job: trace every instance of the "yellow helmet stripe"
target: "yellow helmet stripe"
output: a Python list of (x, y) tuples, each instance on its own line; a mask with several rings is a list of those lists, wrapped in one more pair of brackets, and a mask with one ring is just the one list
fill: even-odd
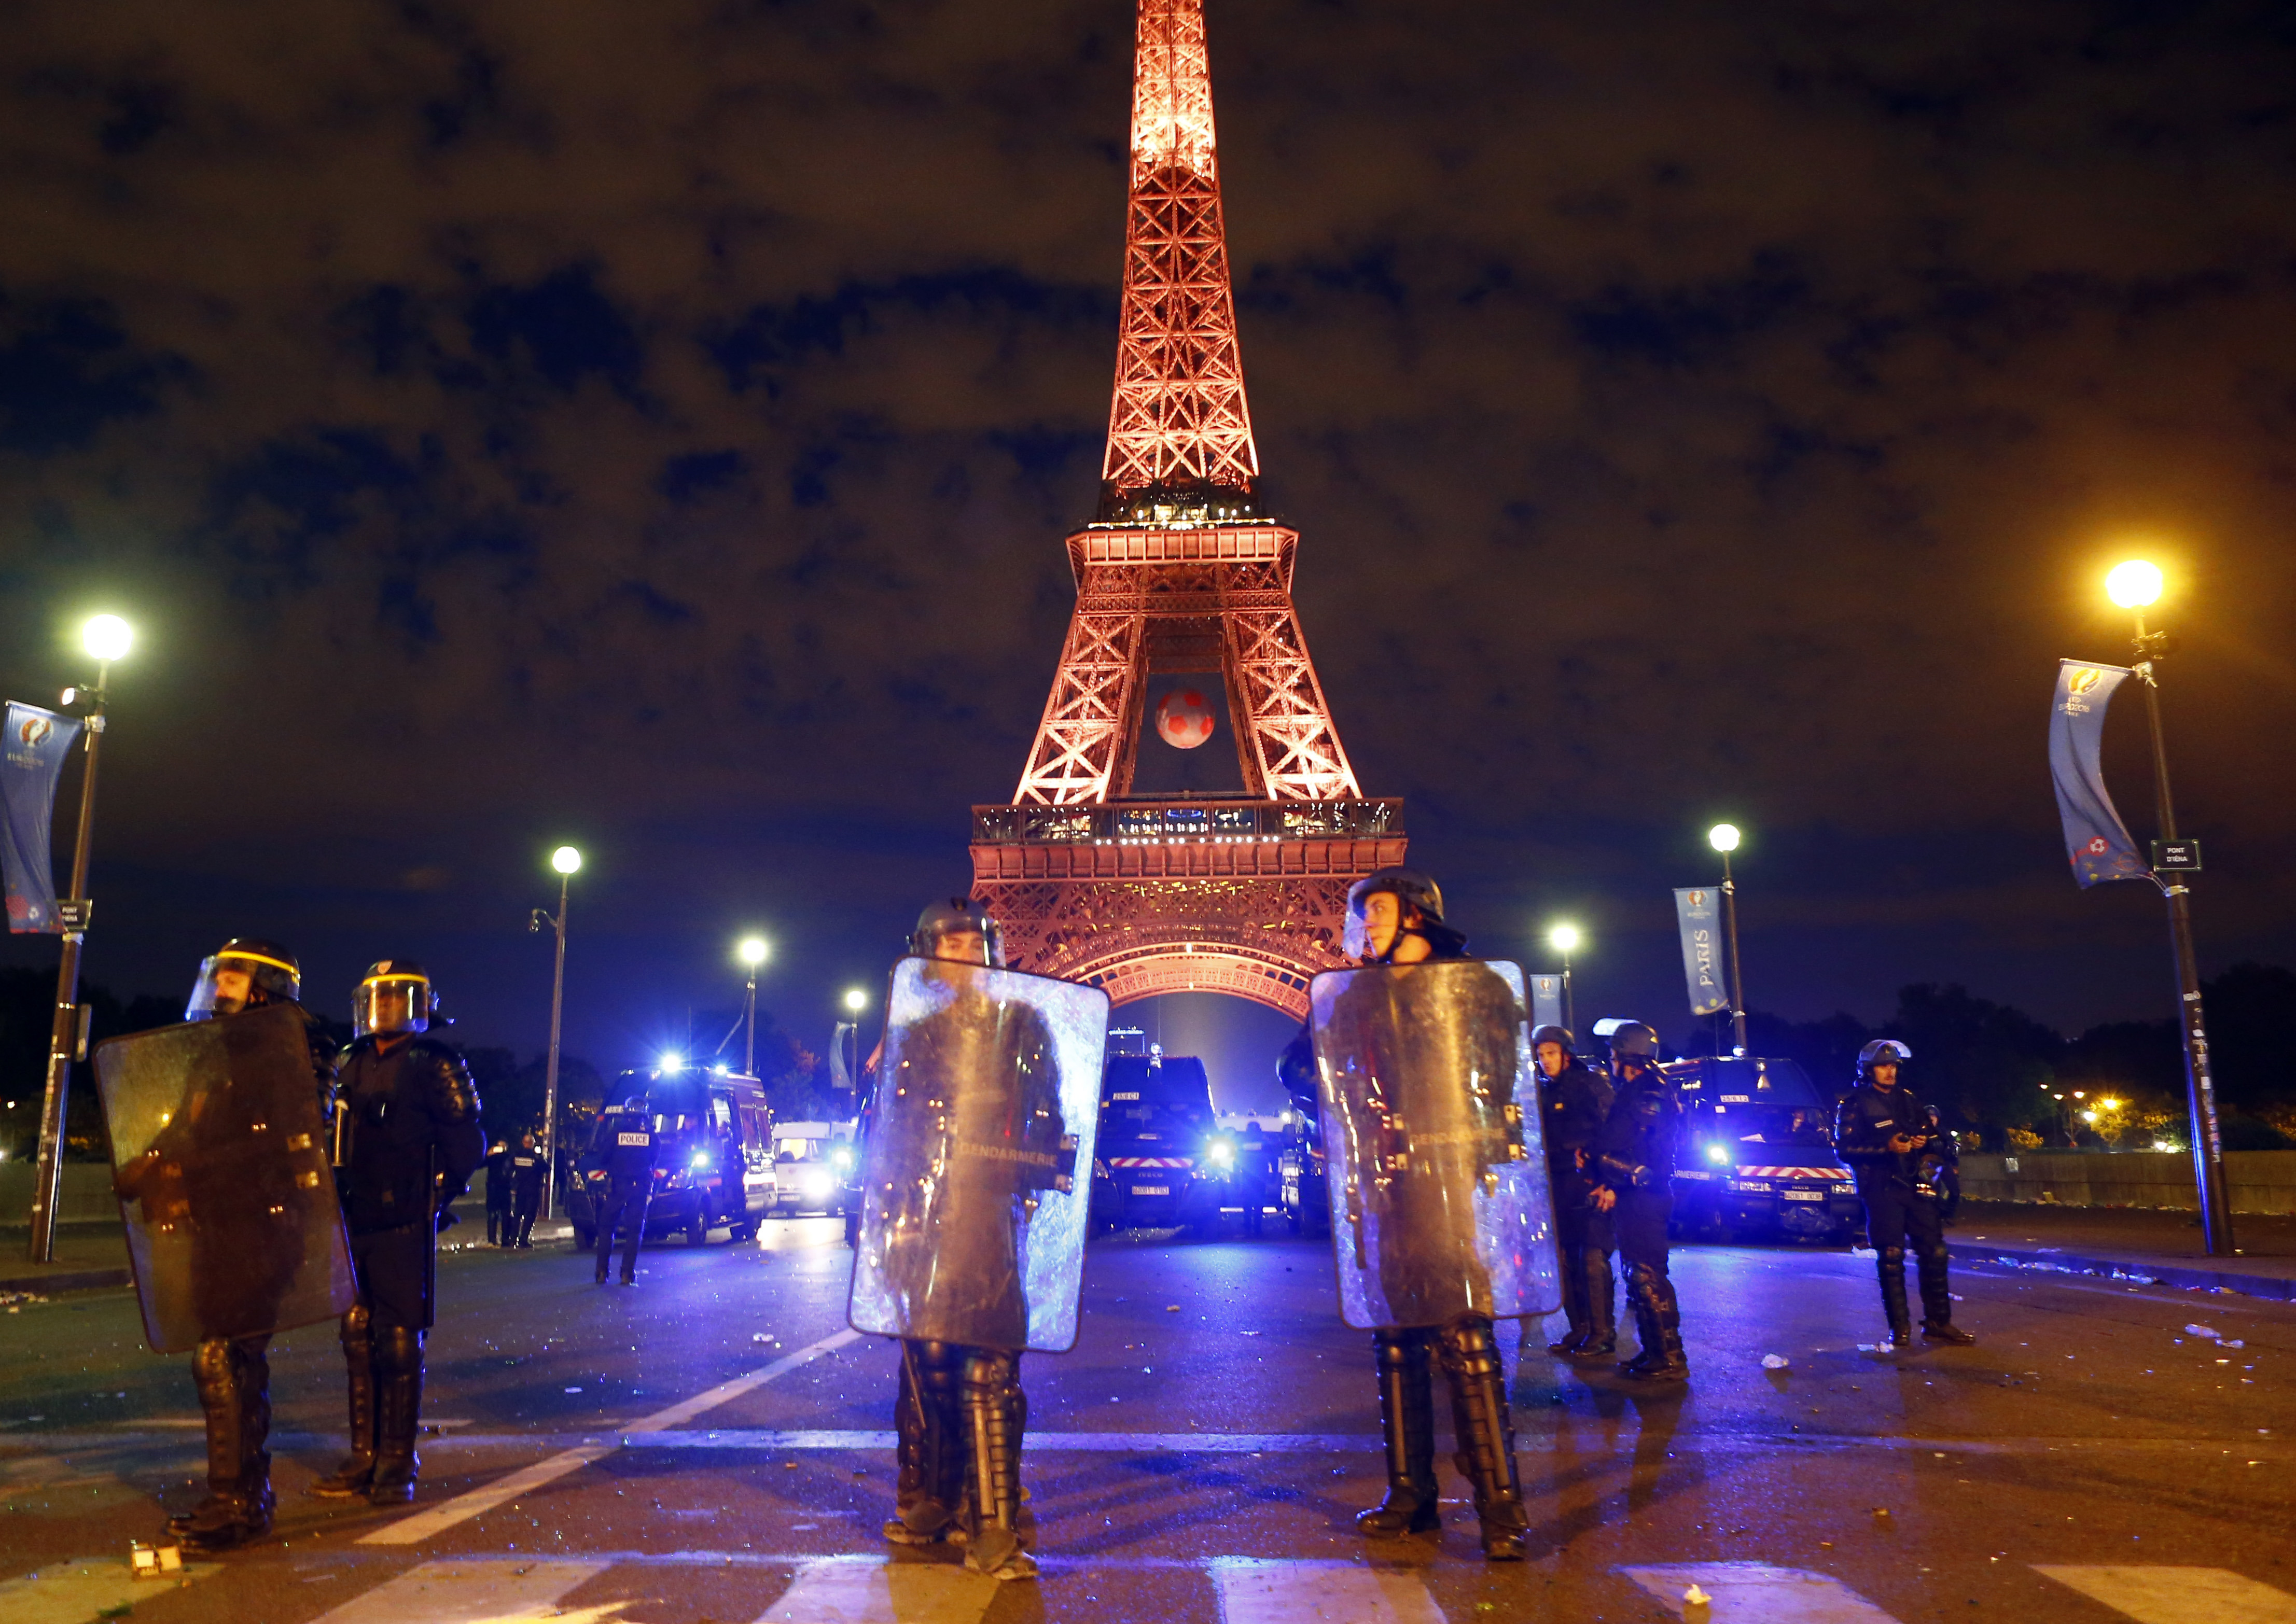
[(406, 973), (393, 973), (385, 975), (371, 976), (362, 980), (361, 987), (397, 981), (418, 983), (426, 986), (430, 984), (428, 977)]
[(218, 965), (226, 960), (242, 960), (279, 969), (299, 980), (299, 971), (297, 966), (264, 955), (242, 950), (234, 949), (216, 956)]

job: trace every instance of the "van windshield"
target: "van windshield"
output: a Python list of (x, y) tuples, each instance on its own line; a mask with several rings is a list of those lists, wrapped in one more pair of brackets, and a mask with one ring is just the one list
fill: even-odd
[(1149, 1057), (1111, 1056), (1103, 1085), (1102, 1114), (1104, 1132), (1131, 1136), (1144, 1132), (1177, 1134), (1210, 1129), (1214, 1120), (1207, 1074), (1200, 1060), (1177, 1056), (1154, 1064)]

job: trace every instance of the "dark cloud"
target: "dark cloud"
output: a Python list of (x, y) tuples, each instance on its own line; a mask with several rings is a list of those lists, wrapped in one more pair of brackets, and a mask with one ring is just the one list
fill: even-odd
[[(76, 675), (55, 635), (97, 600), (127, 604), (148, 636), (122, 686), (98, 853), (107, 906), (94, 972), (157, 988), (224, 929), (259, 928), (316, 945), (322, 983), (399, 944), (440, 961), (477, 1037), (535, 1039), (547, 958), (515, 956), (549, 845), (578, 840), (575, 1038), (610, 1060), (713, 1000), (731, 933), (763, 923), (791, 943), (774, 972), (795, 1030), (848, 979), (873, 977), (916, 898), (964, 882), (964, 808), (1011, 794), (1072, 601), (1061, 537), (1093, 510), (1113, 344), (1131, 15), (1122, 0), (657, 5), (628, 11), (338, 4), (217, 16), (135, 1), (16, 8), (0, 113), (0, 513), (9, 692), (37, 696)], [(2071, 890), (2041, 763), (2041, 697), (2058, 654), (2119, 655), (2125, 629), (2094, 600), (2097, 570), (2140, 537), (2177, 576), (2168, 701), (2187, 819), (2214, 842), (2202, 931), (2212, 958), (2292, 956), (2290, 726), (2296, 406), (2296, 31), (2278, 8), (2220, 4), (1360, 5), (1214, 5), (1223, 175), (1267, 492), (1304, 534), (1298, 591), (1318, 663), (1365, 787), (1408, 797), (1417, 848), (1491, 948), (1567, 907), (1595, 932), (1590, 997), (1676, 1008), (1664, 888), (1705, 876), (1697, 831), (1724, 813), (1745, 824), (1751, 990), (1789, 1013), (1882, 1012), (1900, 982), (1954, 980), (2063, 1021), (2159, 1013), (2166, 986), (2152, 900)], [(2144, 760), (2120, 717), (2111, 768), (2131, 812), (2144, 805)]]

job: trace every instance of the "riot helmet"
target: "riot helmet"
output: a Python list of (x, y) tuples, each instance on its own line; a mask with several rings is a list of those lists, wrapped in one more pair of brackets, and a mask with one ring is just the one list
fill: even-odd
[(1534, 1052), (1540, 1044), (1550, 1042), (1558, 1044), (1566, 1054), (1574, 1053), (1574, 1041), (1571, 1032), (1558, 1024), (1546, 1023), (1532, 1028), (1529, 1040)]
[[(1457, 955), (1464, 947), (1466, 937), (1444, 923), (1442, 894), (1432, 878), (1419, 871), (1398, 865), (1378, 869), (1351, 886), (1348, 898), (1343, 947), (1350, 958), (1391, 963), (1396, 945), (1406, 933), (1423, 938), (1437, 956)], [(1383, 894), (1394, 896), (1401, 907), (1417, 910), (1421, 923), (1415, 926), (1404, 923), (1384, 950), (1374, 955), (1368, 931), (1367, 904), (1370, 898)]]
[[(908, 940), (909, 953), (920, 957), (972, 962), (1001, 968), (1005, 963), (1001, 927), (979, 901), (960, 896), (936, 901), (923, 909)], [(981, 944), (977, 950), (961, 939), (976, 937)]]
[(438, 997), (426, 972), (414, 960), (401, 958), (379, 961), (371, 965), (355, 991), (353, 1004), (354, 1036), (414, 1034), (427, 1030), (438, 1011)]
[(1896, 1040), (1884, 1038), (1870, 1041), (1862, 1047), (1858, 1054), (1857, 1076), (1860, 1082), (1871, 1079), (1877, 1064), (1901, 1065), (1911, 1059), (1910, 1049), (1904, 1044)]
[(1658, 1055), (1659, 1039), (1656, 1030), (1645, 1022), (1630, 1019), (1615, 1022), (1608, 1035), (1610, 1051), (1614, 1062), (1637, 1057), (1647, 1063), (1655, 1064)]
[(234, 937), (203, 961), (183, 1017), (187, 1021), (200, 1021), (275, 1002), (299, 1001), (299, 965), (294, 955), (279, 944), (262, 939)]

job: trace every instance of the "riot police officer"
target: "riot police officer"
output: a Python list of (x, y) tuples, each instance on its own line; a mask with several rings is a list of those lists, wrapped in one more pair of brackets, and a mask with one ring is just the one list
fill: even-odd
[(1591, 1204), (1611, 1218), (1641, 1345), (1639, 1354), (1619, 1366), (1629, 1378), (1655, 1382), (1682, 1382), (1689, 1374), (1680, 1333), (1678, 1301), (1669, 1272), (1668, 1226), (1672, 1208), (1670, 1183), (1682, 1107), (1673, 1085), (1657, 1067), (1657, 1032), (1644, 1022), (1626, 1021), (1614, 1029), (1610, 1039), (1615, 1093), (1610, 1111), (1590, 1144), (1589, 1169), (1596, 1182)]
[(636, 1261), (642, 1251), (652, 1190), (658, 1146), (650, 1098), (642, 1093), (625, 1102), (621, 1108), (602, 1111), (594, 1132), (592, 1153), (600, 1160), (607, 1181), (596, 1211), (594, 1282), (603, 1286), (607, 1281), (617, 1225), (627, 1225), (619, 1279), (626, 1287), (636, 1284)]
[(1837, 1153), (1851, 1167), (1866, 1215), (1869, 1241), (1876, 1251), (1881, 1289), (1893, 1347), (1910, 1347), (1914, 1339), (1904, 1276), (1905, 1250), (1909, 1238), (1914, 1247), (1923, 1312), (1920, 1333), (1927, 1339), (1959, 1346), (1975, 1342), (1975, 1335), (1952, 1324), (1948, 1250), (1943, 1241), (1941, 1204), (1948, 1197), (1948, 1177), (1958, 1168), (1952, 1136), (1942, 1132), (1934, 1110), (1919, 1101), (1898, 1079), (1899, 1067), (1911, 1057), (1909, 1048), (1895, 1040), (1879, 1039), (1866, 1044), (1859, 1055), (1857, 1084), (1838, 1107), (1834, 1135)]
[(436, 1235), (483, 1159), (486, 1147), (474, 1082), (456, 1049), (428, 1033), (439, 1009), (431, 980), (418, 964), (404, 958), (374, 963), (354, 993), (354, 1040), (340, 1068), (337, 1098), (336, 1164), (358, 1297), (341, 1322), (340, 1336), (348, 1374), (350, 1454), (310, 1492), (330, 1499), (364, 1497), (375, 1505), (404, 1504), (414, 1496), (424, 1334), (435, 1320)]
[(485, 1189), (488, 1243), (508, 1247), (513, 1244), (511, 1152), (507, 1141), (498, 1141), (489, 1147), (485, 1162)]
[[(966, 1236), (938, 1235), (936, 1241), (959, 1240), (972, 1256), (949, 1259), (918, 1252), (900, 1274), (925, 1262), (990, 1307), (1020, 1316), (997, 1347), (904, 1337), (895, 1407), (898, 1457), (896, 1515), (881, 1530), (891, 1544), (922, 1546), (946, 1541), (965, 1545), (965, 1567), (1004, 1581), (1033, 1579), (1038, 1567), (1025, 1547), (1019, 1477), (1028, 1401), (1020, 1382), (1021, 1345), (1026, 1341), (1026, 1308), (1011, 1289), (1019, 1237), (1007, 1226), (981, 1222)], [(910, 955), (937, 961), (1002, 968), (1004, 958), (1000, 927), (979, 903), (959, 896), (925, 907), (908, 942)], [(1054, 1081), (1046, 1070), (1051, 1039), (1039, 1023), (1012, 1035), (1013, 1046), (1032, 1058), (1023, 1064), (1050, 1093), (1023, 1114), (1040, 1122), (1050, 1105), (1049, 1135), (1055, 1141), (1062, 1134)], [(872, 1161), (899, 1159), (898, 1137), (931, 1126), (888, 1118), (873, 1121)], [(980, 1219), (1010, 1204), (1009, 1179), (984, 1184), (968, 1210)]]
[[(1356, 1524), (1365, 1535), (1382, 1537), (1435, 1530), (1441, 1523), (1433, 1464), (1434, 1438), (1431, 1366), (1439, 1361), (1452, 1392), (1456, 1464), (1472, 1483), (1484, 1553), (1492, 1561), (1522, 1561), (1528, 1519), (1520, 1486), (1501, 1357), (1490, 1316), (1469, 1312), (1442, 1325), (1374, 1331), (1374, 1346), (1390, 1485), (1381, 1505), (1357, 1514)], [(1413, 870), (1387, 867), (1356, 883), (1349, 894), (1348, 934), (1364, 965), (1406, 964), (1466, 957), (1464, 935), (1444, 922), (1442, 897), (1433, 880)], [(1505, 1025), (1510, 1054), (1517, 1027), (1512, 998)]]
[[(170, 1518), (167, 1526), (188, 1554), (211, 1554), (267, 1532), (275, 1508), (267, 1441), (270, 1416), (267, 1352), (270, 1334), (202, 1339), (195, 1350), (193, 1373), (206, 1429), (208, 1495), (193, 1512)], [(275, 1005), (291, 1005), (304, 1020), (314, 1083), (325, 1120), (335, 1075), (335, 1052), (320, 1022), (299, 1004), (299, 964), (294, 955), (275, 941), (234, 937), (203, 962), (185, 1013), (186, 1021), (200, 1021)], [(244, 1281), (253, 1259), (211, 1259)]]
[(1560, 1025), (1541, 1024), (1529, 1034), (1535, 1062), (1538, 1068), (1545, 1145), (1554, 1208), (1561, 1279), (1568, 1331), (1562, 1339), (1547, 1346), (1551, 1354), (1570, 1358), (1605, 1358), (1615, 1351), (1611, 1214), (1591, 1204), (1595, 1182), (1587, 1170), (1587, 1149), (1607, 1117), (1613, 1095), (1608, 1079), (1587, 1068), (1574, 1052), (1572, 1035)]
[(522, 1134), (520, 1144), (508, 1158), (511, 1178), (512, 1210), (510, 1236), (507, 1243), (521, 1250), (531, 1250), (531, 1232), (540, 1210), (545, 1169), (537, 1134), (529, 1129)]

